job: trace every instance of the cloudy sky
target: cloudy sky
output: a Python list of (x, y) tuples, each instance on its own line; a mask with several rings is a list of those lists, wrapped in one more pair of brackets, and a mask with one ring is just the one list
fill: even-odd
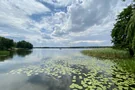
[(115, 21), (116, 17), (120, 12), (123, 8), (127, 7), (131, 2), (133, 0), (127, 0), (126, 2), (122, 2), (122, 0), (0, 0), (0, 36), (2, 36), (10, 38), (16, 40), (14, 41), (25, 40), (30, 42), (36, 46), (82, 46), (103, 45), (112, 45), (111, 42), (111, 36), (110, 38), (111, 30)]

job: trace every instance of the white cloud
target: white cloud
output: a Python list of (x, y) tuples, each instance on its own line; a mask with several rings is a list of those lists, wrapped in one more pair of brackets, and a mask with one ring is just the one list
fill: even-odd
[(7, 26), (13, 27), (19, 30), (23, 29), (21, 30), (32, 31), (27, 29), (30, 27), (31, 28), (30, 26), (32, 26), (34, 22), (29, 18), (29, 14), (30, 15), (37, 13), (42, 13), (48, 11), (49, 11), (49, 9), (45, 7), (45, 6), (40, 3), (35, 1), (36, 0), (0, 0), (0, 26), (2, 25), (6, 27)]
[[(61, 24), (55, 26), (55, 24), (53, 24), (54, 28), (56, 28), (53, 33), (53, 35), (58, 36), (60, 37), (64, 35), (64, 36), (69, 34), (74, 33), (79, 34), (77, 33), (83, 32), (87, 30), (88, 30), (94, 26), (96, 26), (100, 25), (104, 23), (105, 27), (106, 26), (105, 24), (109, 23), (107, 22), (105, 23), (103, 22), (107, 20), (105, 20), (110, 14), (111, 11), (113, 15), (113, 9), (112, 11), (111, 6), (116, 6), (117, 1), (113, 2), (115, 0), (108, 1), (104, 0), (100, 1), (96, 0), (97, 1), (93, 0), (94, 1), (90, 0), (86, 0), (88, 1), (82, 1), (84, 2), (77, 4), (79, 3), (73, 3), (72, 5), (68, 6), (67, 14), (64, 16), (67, 16), (62, 18), (64, 18), (63, 23), (59, 23)], [(111, 20), (113, 19), (108, 19)], [(58, 16), (56, 17), (58, 18)], [(59, 19), (61, 20), (63, 19)], [(58, 21), (60, 20), (58, 20), (56, 20)]]
[[(110, 45), (110, 32), (113, 27), (114, 22), (115, 24), (116, 15), (125, 7), (130, 4), (131, 0), (129, 1), (124, 2), (115, 0), (66, 0), (0, 0), (0, 35), (13, 38), (23, 39), (27, 40), (31, 42), (36, 46), (56, 46), (67, 45), (65, 46), (72, 45), (86, 45), (106, 44)], [(53, 6), (52, 8), (63, 8), (61, 7), (67, 8), (67, 12), (63, 11), (55, 12), (51, 11), (51, 7), (50, 8), (45, 5), (39, 1), (43, 1), (48, 3)], [(43, 13), (43, 15), (40, 21), (33, 20), (39, 18)], [(37, 15), (37, 17), (31, 18), (30, 16), (33, 15)], [(44, 14), (48, 13), (49, 11), (50, 15), (44, 15)]]
[(76, 2), (78, 0), (41, 0), (39, 1), (43, 1), (51, 4), (56, 6), (57, 7), (62, 6), (66, 6), (71, 5), (71, 4)]
[(50, 10), (43, 5), (35, 0), (0, 0), (0, 6), (1, 12), (8, 14), (7, 13), (10, 15), (12, 14), (16, 16), (20, 16), (20, 17), (25, 14), (26, 15), (30, 15), (36, 13), (41, 13), (47, 11), (48, 11)]
[(92, 43), (96, 44), (99, 44), (105, 42), (105, 40), (100, 40), (102, 41), (98, 40), (82, 40), (78, 41), (71, 42), (72, 44), (85, 43), (94, 44)]

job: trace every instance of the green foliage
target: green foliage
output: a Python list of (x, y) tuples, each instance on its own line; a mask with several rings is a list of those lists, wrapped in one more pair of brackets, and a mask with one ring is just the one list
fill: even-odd
[(118, 50), (110, 48), (105, 48), (107, 49), (99, 49), (87, 50), (83, 50), (82, 53), (89, 56), (94, 56), (95, 57), (109, 59), (122, 59), (129, 58), (130, 57), (128, 53), (128, 51), (124, 50)]
[(23, 40), (24, 41), (21, 41), (17, 42), (17, 48), (21, 48), (32, 49), (33, 47), (34, 46), (30, 43)]
[(132, 47), (135, 53), (135, 35), (132, 42)]
[(16, 43), (17, 42), (15, 42), (11, 39), (6, 38), (2, 37), (0, 37), (0, 50), (11, 50), (13, 48), (17, 47), (18, 48), (31, 49), (33, 48), (33, 45), (30, 43), (23, 40), (24, 41), (20, 41)]
[(130, 20), (130, 19), (132, 16), (132, 10), (135, 8), (131, 5), (129, 6), (122, 11), (118, 16), (116, 20), (116, 24), (115, 24), (111, 34), (112, 38), (112, 42), (113, 42), (115, 47), (119, 48), (123, 48), (128, 47), (128, 43), (126, 42), (127, 36), (128, 31), (126, 30), (127, 24)]
[(131, 48), (135, 53), (135, 11), (134, 11), (132, 16), (130, 20), (127, 25), (126, 30), (128, 31), (127, 36), (127, 43), (129, 43), (129, 47), (131, 47)]
[(119, 48), (129, 48), (129, 53), (132, 57), (134, 55), (135, 51), (135, 5), (131, 5), (129, 6), (125, 9), (119, 14), (117, 19), (116, 20), (116, 24), (115, 24), (111, 34), (112, 38), (112, 42), (114, 43), (114, 47)]
[[(48, 78), (52, 81), (51, 79), (53, 79), (53, 81), (61, 81), (64, 83), (63, 81), (70, 81), (70, 85), (66, 83), (65, 84), (67, 88), (67, 86), (72, 90), (134, 90), (135, 79), (134, 81), (135, 76), (134, 73), (128, 72), (119, 65), (109, 60), (100, 60), (96, 58), (91, 58), (83, 57), (83, 58), (76, 54), (77, 56), (75, 60), (74, 57), (69, 57), (66, 59), (60, 59), (58, 58), (46, 60), (41, 61), (41, 63), (34, 65), (25, 66), (25, 67), (17, 69), (11, 71), (6, 75), (11, 75), (22, 74), (27, 76), (31, 79), (35, 79), (35, 76), (44, 75), (44, 73), (47, 77), (47, 81), (48, 79)], [(42, 83), (42, 80), (41, 81)], [(58, 84), (57, 85), (58, 87)]]
[(6, 38), (2, 37), (0, 37), (0, 50), (6, 50), (11, 49), (14, 45), (14, 41), (11, 39)]
[[(124, 50), (119, 50), (108, 48), (106, 49), (98, 49), (88, 50), (84, 50), (81, 52), (85, 55), (97, 57), (97, 58), (108, 59), (115, 62), (118, 67), (122, 67), (124, 71), (125, 70), (129, 72), (135, 73), (135, 58), (129, 58), (128, 53), (127, 55), (128, 51)], [(117, 67), (116, 69), (118, 69)]]

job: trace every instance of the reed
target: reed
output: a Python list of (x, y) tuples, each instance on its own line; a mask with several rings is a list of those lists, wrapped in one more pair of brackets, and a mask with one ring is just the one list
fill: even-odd
[(81, 53), (83, 53), (85, 55), (96, 57), (100, 58), (109, 59), (123, 59), (130, 58), (130, 56), (128, 52), (129, 51), (123, 50), (119, 50), (111, 48), (101, 48), (103, 49), (99, 49), (85, 50), (81, 51)]

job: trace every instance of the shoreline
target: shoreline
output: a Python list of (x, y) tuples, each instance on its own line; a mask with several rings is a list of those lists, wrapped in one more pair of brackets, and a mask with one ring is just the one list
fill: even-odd
[(14, 49), (4, 50), (0, 50), (0, 56), (3, 57), (1, 56), (6, 56), (10, 55), (10, 52), (14, 51), (12, 52), (16, 51), (21, 50), (32, 50), (30, 49), (18, 48), (12, 48)]
[(82, 50), (81, 53), (85, 55), (98, 58), (102, 60), (111, 60), (111, 61), (116, 63), (116, 64), (120, 66), (125, 70), (129, 72), (135, 73), (135, 58), (134, 57), (130, 57), (129, 53), (127, 53), (129, 52), (125, 50), (121, 50), (110, 48), (106, 48), (108, 49), (98, 49), (86, 50)]

